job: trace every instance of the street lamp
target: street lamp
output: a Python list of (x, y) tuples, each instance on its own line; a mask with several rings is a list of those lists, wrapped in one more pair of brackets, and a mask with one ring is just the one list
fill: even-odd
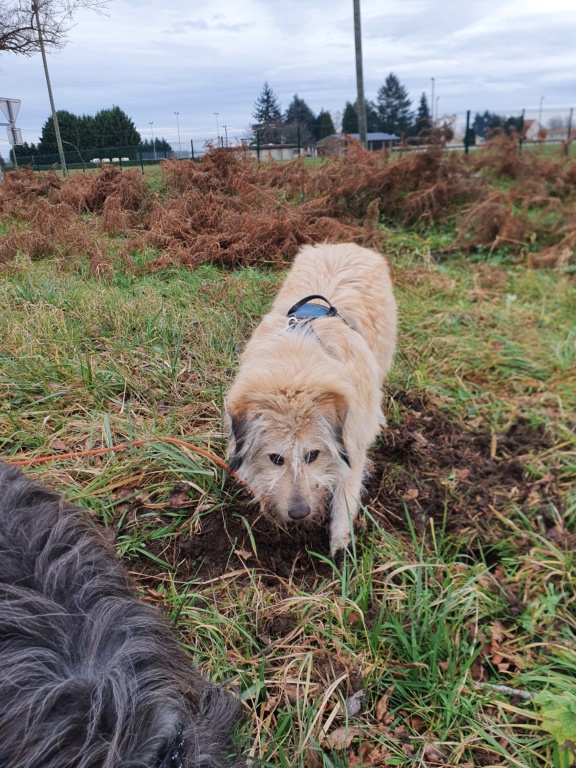
[(152, 144), (154, 161), (155, 160), (157, 159), (156, 154), (155, 142), (154, 138), (153, 127), (153, 121), (149, 121), (149, 124), (151, 128)]
[(219, 138), (219, 128), (218, 117), (219, 113), (218, 112), (214, 112), (215, 117), (216, 116), (217, 134), (217, 144), (218, 146)]
[(435, 111), (436, 115), (436, 121), (438, 118), (438, 102), (440, 98), (440, 96), (437, 96), (436, 99), (436, 107)]
[(181, 144), (180, 132), (179, 125), (179, 112), (174, 112), (175, 116), (176, 114), (177, 126), (178, 136), (179, 146), (180, 158), (181, 156), (182, 151)]

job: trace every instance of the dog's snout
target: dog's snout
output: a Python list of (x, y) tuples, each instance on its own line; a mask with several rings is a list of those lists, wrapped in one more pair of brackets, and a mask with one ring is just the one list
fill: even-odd
[(295, 499), (290, 505), (288, 512), (288, 516), (292, 519), (296, 520), (298, 519), (302, 519), (310, 515), (311, 511), (310, 505), (305, 501), (301, 499)]

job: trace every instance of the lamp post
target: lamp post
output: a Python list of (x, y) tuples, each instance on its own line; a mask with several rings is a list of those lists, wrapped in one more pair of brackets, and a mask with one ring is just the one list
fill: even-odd
[(227, 148), (228, 144), (227, 131), (227, 126), (225, 125), (223, 126), (225, 133), (225, 145)]
[(176, 115), (177, 124), (178, 138), (179, 146), (180, 158), (181, 156), (182, 150), (181, 145), (181, 141), (179, 123), (179, 111), (178, 113), (177, 111), (173, 113)]
[(435, 110), (436, 116), (436, 121), (438, 118), (438, 102), (440, 98), (440, 96), (437, 96), (436, 99), (436, 106)]
[(218, 147), (219, 139), (219, 128), (218, 117), (219, 113), (218, 112), (214, 112), (215, 117), (216, 115), (217, 134), (217, 140), (216, 144)]
[(155, 142), (154, 138), (153, 127), (153, 121), (149, 121), (149, 124), (151, 128), (152, 143), (153, 153), (153, 157), (155, 161), (157, 159), (156, 154)]
[(543, 138), (542, 116), (542, 110), (543, 106), (544, 96), (541, 96), (539, 106), (539, 110), (538, 125), (539, 123), (538, 132), (539, 138)]

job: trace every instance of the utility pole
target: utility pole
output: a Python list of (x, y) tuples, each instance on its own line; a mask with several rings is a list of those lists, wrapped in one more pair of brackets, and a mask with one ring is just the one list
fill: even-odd
[(225, 133), (225, 146), (228, 147), (227, 129), (227, 126), (225, 125), (223, 126)]
[(178, 139), (179, 145), (180, 159), (181, 157), (182, 151), (180, 134), (179, 121), (179, 112), (173, 112), (176, 116), (177, 123)]
[(367, 145), (367, 130), (366, 107), (364, 92), (362, 54), (361, 21), (360, 10), (360, 0), (353, 0), (356, 63), (357, 95), (357, 107), (360, 141), (365, 149)]
[(36, 23), (38, 35), (39, 45), (42, 57), (53, 120), (57, 145), (59, 153), (62, 171), (63, 176), (67, 176), (68, 172), (64, 152), (54, 100), (52, 90), (47, 61), (42, 30), (40, 21), (39, 10), (39, 5), (37, 0), (33, 0), (31, 7)]

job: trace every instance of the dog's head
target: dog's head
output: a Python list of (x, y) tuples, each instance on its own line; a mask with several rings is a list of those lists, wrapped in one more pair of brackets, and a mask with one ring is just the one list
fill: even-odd
[(350, 395), (346, 384), (338, 382), (327, 383), (319, 378), (305, 381), (294, 380), (289, 384), (278, 383), (273, 375), (259, 377), (253, 381), (247, 376), (239, 377), (226, 399), (227, 420), (229, 435), (229, 463), (247, 482), (265, 510), (274, 514), (282, 521), (316, 519), (324, 513), (327, 501), (338, 479), (349, 470), (349, 460), (344, 438), (344, 428)]

